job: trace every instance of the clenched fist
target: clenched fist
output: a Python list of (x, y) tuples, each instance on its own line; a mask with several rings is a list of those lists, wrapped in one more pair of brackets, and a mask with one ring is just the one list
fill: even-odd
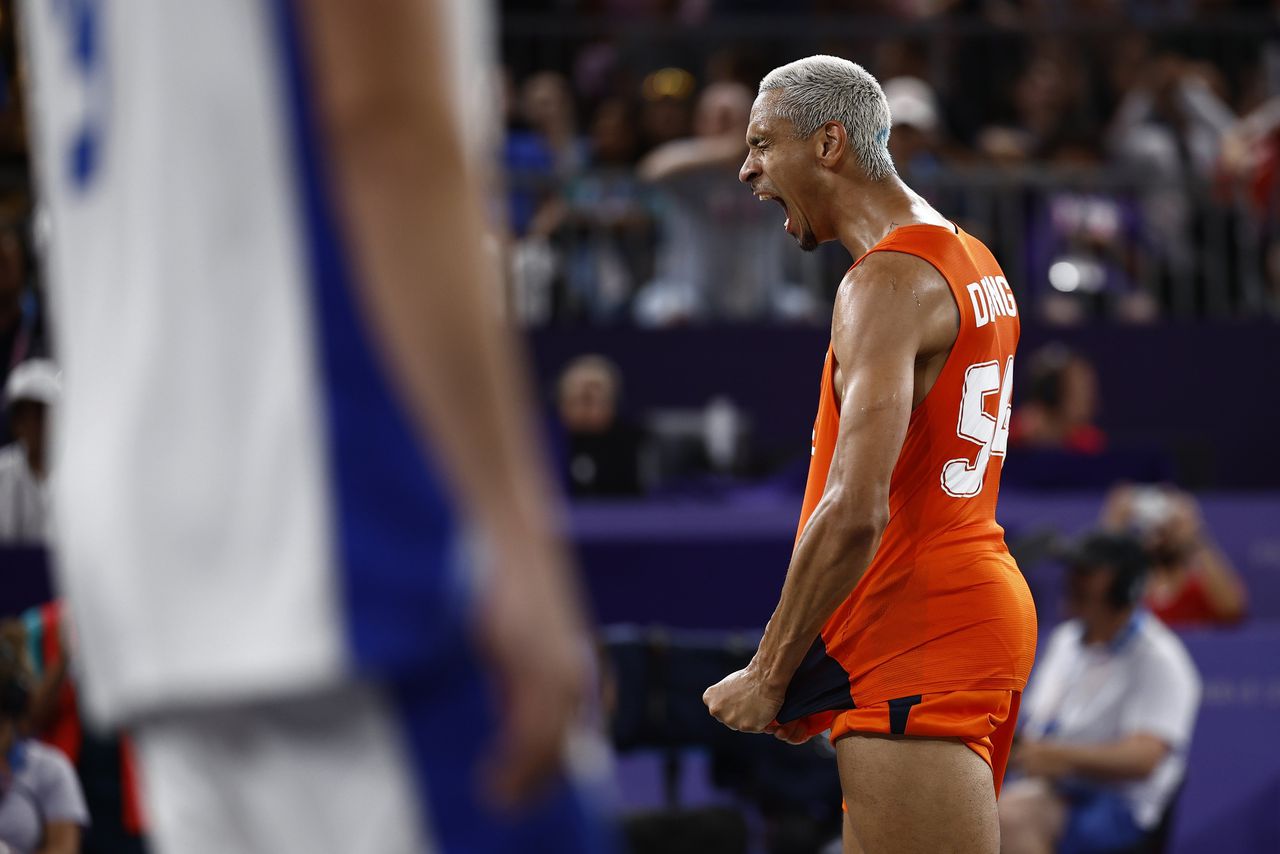
[(713, 717), (732, 729), (744, 732), (772, 732), (776, 727), (774, 720), (784, 700), (784, 693), (769, 690), (758, 673), (749, 666), (731, 674), (706, 690), (703, 695), (703, 700)]

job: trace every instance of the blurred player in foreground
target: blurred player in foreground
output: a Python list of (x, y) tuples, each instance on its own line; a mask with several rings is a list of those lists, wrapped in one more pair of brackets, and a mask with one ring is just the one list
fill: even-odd
[(29, 2), (25, 6), (41, 196), (52, 230), (49, 270), (66, 385), (56, 438), (60, 579), (75, 614), (88, 708), (101, 723), (130, 725), (138, 737), (148, 810), (161, 853), (177, 854), (596, 851), (595, 825), (560, 769), (561, 750), (584, 687), (584, 630), (561, 542), (512, 340), (497, 325), (494, 283), (482, 257), (481, 168), (459, 120), (465, 60), (481, 65), (484, 3), (322, 0), (140, 0), (123, 4)]
[(1036, 626), (1032, 598), (993, 518), (1010, 417), (1011, 381), (1020, 320), (1010, 287), (988, 249), (931, 208), (897, 177), (886, 148), (891, 119), (881, 86), (863, 68), (839, 58), (816, 56), (774, 70), (762, 81), (747, 135), (749, 151), (739, 176), (758, 196), (784, 206), (786, 231), (806, 250), (836, 239), (857, 259), (838, 289), (813, 441), (813, 453), (797, 541), (780, 600), (751, 664), (708, 689), (703, 698), (714, 716), (737, 731), (767, 731), (794, 743), (830, 728), (847, 805), (846, 852), (998, 852), (999, 828), (996, 805), (1023, 691), (1034, 657)]

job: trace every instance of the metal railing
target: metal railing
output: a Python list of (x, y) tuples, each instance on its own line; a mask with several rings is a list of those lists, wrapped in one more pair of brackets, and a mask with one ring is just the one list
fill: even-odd
[[(1193, 179), (1173, 181), (1110, 169), (1066, 169), (1043, 166), (1006, 167), (941, 167), (923, 176), (903, 176), (941, 212), (986, 243), (998, 259), (1025, 310), (1047, 312), (1067, 305), (1069, 316), (1141, 319), (1254, 317), (1280, 315), (1280, 282), (1268, 281), (1267, 252), (1280, 241), (1275, 225), (1276, 199), (1262, 211), (1239, 185), (1210, 186)], [(761, 246), (755, 232), (746, 226), (732, 250), (763, 264), (780, 264), (779, 279), (802, 285), (812, 299), (811, 319), (821, 324), (850, 258), (840, 246), (824, 246), (818, 253), (802, 253), (787, 246), (778, 262), (775, 248)], [(542, 244), (546, 265), (561, 271), (608, 244), (616, 249), (617, 231), (608, 219), (593, 220), (590, 207), (577, 210), (573, 227), (560, 230)], [(649, 207), (654, 221), (616, 255), (626, 264), (633, 298), (651, 276), (675, 228), (688, 228), (687, 220), (667, 221), (660, 188), (649, 190), (659, 201)], [(575, 298), (590, 303), (594, 284), (579, 262), (576, 282), (570, 286), (563, 275), (541, 286), (560, 289), (533, 322), (591, 322), (592, 310), (574, 303)], [(773, 318), (766, 305), (758, 316), (727, 318), (747, 321)], [(725, 283), (693, 282), (693, 288), (723, 287)], [(555, 191), (543, 178), (536, 182), (544, 193)], [(576, 297), (562, 292), (571, 286)], [(517, 291), (527, 283), (516, 280)]]

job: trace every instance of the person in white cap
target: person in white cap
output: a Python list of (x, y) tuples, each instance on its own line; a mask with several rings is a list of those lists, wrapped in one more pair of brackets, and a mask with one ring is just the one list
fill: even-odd
[(14, 441), (0, 449), (0, 542), (44, 543), (48, 528), (46, 429), (49, 409), (56, 404), (60, 394), (61, 378), (57, 365), (46, 359), (31, 359), (17, 365), (10, 373), (5, 388), (5, 404)]
[(890, 154), (899, 169), (914, 177), (924, 177), (939, 170), (938, 152), (942, 128), (940, 110), (935, 92), (927, 82), (915, 77), (901, 76), (885, 81), (883, 88), (890, 112), (892, 131), (888, 144)]

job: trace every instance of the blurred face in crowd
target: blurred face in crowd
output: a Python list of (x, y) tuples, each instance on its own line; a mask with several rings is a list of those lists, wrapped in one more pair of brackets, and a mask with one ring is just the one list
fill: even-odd
[(0, 232), (0, 324), (20, 310), (21, 296), (25, 275), (22, 247), (18, 236), (12, 231)]
[(750, 90), (741, 84), (733, 83), (718, 83), (707, 87), (699, 99), (694, 120), (696, 135), (701, 137), (740, 136), (748, 125), (752, 101)]
[(638, 134), (629, 108), (626, 102), (620, 99), (611, 99), (602, 103), (597, 110), (591, 126), (591, 142), (595, 158), (602, 163), (628, 163), (634, 159), (638, 145)]
[(888, 143), (888, 147), (894, 163), (904, 167), (910, 164), (919, 156), (928, 152), (932, 149), (932, 137), (929, 132), (912, 124), (898, 124), (893, 127)]
[(11, 430), (15, 438), (22, 443), (34, 468), (41, 468), (44, 455), (47, 415), (47, 406), (39, 402), (27, 400), (18, 400), (12, 404), (9, 415)]
[(825, 194), (824, 168), (819, 159), (825, 132), (833, 126), (843, 135), (843, 127), (831, 121), (808, 139), (797, 139), (793, 123), (776, 115), (772, 107), (779, 90), (770, 90), (760, 95), (753, 106), (747, 131), (748, 155), (740, 170), (739, 179), (750, 186), (758, 198), (780, 204), (785, 212), (784, 228), (805, 251), (812, 251), (824, 240), (832, 238), (823, 231), (821, 239), (823, 198)]
[(663, 97), (643, 102), (642, 123), (646, 145), (654, 146), (687, 136), (690, 122), (688, 113), (687, 102), (673, 97)]
[(1069, 424), (1091, 424), (1097, 414), (1098, 406), (1097, 377), (1093, 368), (1087, 361), (1076, 358), (1071, 360), (1064, 366), (1061, 381), (1061, 398), (1059, 410), (1061, 418)]
[(573, 111), (572, 100), (567, 81), (560, 75), (554, 72), (543, 72), (534, 75), (527, 80), (522, 90), (521, 105), (523, 116), (531, 127), (545, 133), (563, 132), (573, 126)]
[(616, 413), (617, 386), (611, 372), (603, 365), (588, 361), (571, 366), (561, 380), (559, 392), (559, 406), (561, 421), (569, 433), (599, 433), (608, 430), (613, 424)]
[(1111, 610), (1108, 598), (1108, 593), (1113, 582), (1114, 571), (1104, 566), (1072, 568), (1067, 574), (1067, 605), (1071, 616), (1088, 622), (1092, 619), (1108, 614)]
[[(20, 622), (16, 620), (5, 620), (0, 625), (0, 683), (6, 684), (16, 682), (29, 688), (31, 683), (31, 669), (23, 652), (26, 642), (26, 634)], [(8, 713), (0, 714), (0, 750), (8, 752), (17, 734), (17, 728), (25, 714), (19, 713), (15, 718)]]
[(1031, 62), (1015, 85), (1014, 90), (1015, 105), (1024, 128), (1038, 135), (1046, 135), (1059, 125), (1079, 100), (1081, 80), (1075, 69), (1060, 59), (1056, 52), (1046, 48), (1045, 52), (1038, 54)]

